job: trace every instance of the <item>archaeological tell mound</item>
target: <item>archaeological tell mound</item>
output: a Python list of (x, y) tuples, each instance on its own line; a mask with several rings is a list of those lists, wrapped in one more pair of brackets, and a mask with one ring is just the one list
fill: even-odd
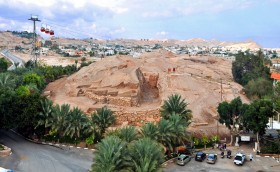
[(177, 93), (181, 95), (185, 98), (189, 108), (193, 111), (193, 119), (192, 126), (201, 125), (213, 125), (215, 122), (214, 118), (217, 116), (216, 107), (221, 100), (231, 100), (239, 95), (245, 103), (248, 100), (241, 94), (242, 86), (232, 81), (231, 66), (231, 61), (219, 58), (203, 56), (196, 56), (190, 57), (187, 55), (178, 56), (163, 50), (155, 52), (144, 54), (139, 58), (133, 58), (129, 56), (113, 56), (105, 58), (88, 66), (83, 68), (76, 73), (66, 78), (61, 79), (49, 84), (45, 91), (50, 92), (50, 99), (58, 104), (69, 103), (72, 107), (77, 106), (89, 114), (95, 110), (106, 105), (116, 113), (118, 124), (124, 124), (141, 125), (141, 123), (159, 120), (159, 109), (164, 100), (173, 93)]

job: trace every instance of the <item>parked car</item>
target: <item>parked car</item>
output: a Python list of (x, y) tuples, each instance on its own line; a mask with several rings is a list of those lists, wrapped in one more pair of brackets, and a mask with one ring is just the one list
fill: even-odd
[(197, 161), (201, 161), (201, 162), (206, 158), (206, 154), (203, 152), (198, 152), (195, 157), (196, 162)]
[(176, 161), (178, 165), (184, 165), (190, 161), (191, 160), (191, 156), (184, 154), (182, 154), (178, 156), (177, 161)]
[(12, 172), (14, 171), (10, 169), (6, 169), (2, 167), (0, 167), (0, 172)]
[(215, 163), (217, 160), (217, 154), (210, 153), (212, 154), (208, 154), (207, 159), (207, 163), (215, 164)]
[(242, 153), (237, 153), (235, 156), (234, 160), (234, 164), (239, 165), (243, 165), (246, 159), (246, 155)]

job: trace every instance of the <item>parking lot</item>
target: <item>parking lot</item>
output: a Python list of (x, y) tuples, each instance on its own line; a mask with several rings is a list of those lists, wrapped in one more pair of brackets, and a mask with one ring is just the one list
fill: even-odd
[[(280, 163), (279, 163), (274, 159), (270, 157), (262, 157), (254, 155), (254, 157), (253, 161), (249, 161), (249, 154), (251, 153), (248, 148), (244, 147), (234, 148), (236, 147), (231, 147), (232, 153), (233, 157), (230, 159), (226, 158), (226, 157), (222, 159), (220, 155), (220, 151), (217, 149), (211, 149), (204, 151), (206, 154), (210, 153), (214, 153), (218, 154), (218, 159), (216, 163), (214, 164), (207, 164), (205, 159), (203, 162), (198, 162), (194, 160), (194, 158), (184, 166), (180, 166), (173, 162), (172, 162), (165, 164), (164, 172), (186, 172), (184, 171), (193, 172), (247, 172), (279, 172), (280, 170)], [(242, 152), (246, 154), (246, 160), (244, 165), (242, 166), (238, 166), (233, 163), (235, 153), (237, 152)]]

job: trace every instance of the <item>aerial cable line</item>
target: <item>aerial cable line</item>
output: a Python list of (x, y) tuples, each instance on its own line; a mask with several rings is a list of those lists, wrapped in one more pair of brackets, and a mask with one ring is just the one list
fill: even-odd
[(69, 28), (74, 27), (72, 26), (66, 27), (62, 25), (56, 23), (48, 20), (46, 20), (43, 22), (50, 23), (51, 25), (63, 30), (67, 30), (69, 34), (69, 32), (71, 32), (78, 35), (79, 36), (81, 36), (81, 34), (87, 36), (91, 37), (93, 35), (95, 34), (91, 34), (85, 31), (83, 31), (79, 29), (74, 28), (76, 29), (75, 30), (71, 29), (68, 28), (71, 27)]

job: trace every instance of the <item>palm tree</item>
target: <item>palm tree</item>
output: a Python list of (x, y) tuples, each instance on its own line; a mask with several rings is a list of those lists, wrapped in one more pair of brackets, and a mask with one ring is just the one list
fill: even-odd
[(107, 128), (111, 125), (115, 123), (116, 119), (112, 111), (105, 106), (103, 107), (92, 114), (91, 118), (94, 125), (98, 126), (98, 127), (100, 131), (100, 135), (103, 135), (105, 132), (106, 128)]
[(64, 135), (67, 135), (71, 137), (71, 138), (75, 137), (75, 139), (80, 137), (80, 135), (83, 130), (88, 122), (88, 118), (85, 115), (79, 108), (75, 107), (69, 114), (67, 118), (66, 119), (67, 123), (65, 125), (67, 126), (65, 130)]
[(162, 171), (161, 165), (164, 161), (164, 152), (162, 146), (157, 143), (149, 138), (142, 138), (142, 139), (135, 141), (128, 145), (128, 150), (131, 160), (130, 158), (131, 163), (132, 171), (137, 172), (157, 172)]
[(126, 151), (127, 143), (116, 136), (109, 136), (105, 138), (97, 145), (96, 154), (96, 155), (94, 159), (95, 161), (92, 166), (92, 172), (114, 172), (125, 171), (126, 167), (125, 155), (126, 156), (127, 155)]
[(172, 94), (172, 95), (168, 97), (168, 100), (165, 100), (163, 105), (162, 105), (160, 110), (161, 116), (165, 119), (169, 119), (172, 113), (178, 114), (179, 115), (187, 121), (190, 121), (192, 117), (192, 115), (191, 110), (187, 109), (187, 104), (185, 101), (185, 99), (182, 99), (180, 95), (176, 94)]
[(174, 152), (174, 148), (177, 146), (184, 144), (184, 142), (188, 140), (189, 138), (189, 137), (186, 130), (188, 123), (184, 120), (182, 120), (182, 117), (178, 115), (173, 113), (170, 117), (169, 121), (171, 122), (174, 128), (174, 130), (176, 137), (172, 139), (173, 150)]
[(130, 142), (134, 140), (137, 140), (138, 138), (138, 133), (135, 127), (133, 126), (128, 126), (124, 128), (122, 128), (119, 130), (119, 134), (118, 136), (123, 140), (129, 143)]
[(177, 137), (175, 133), (175, 129), (171, 121), (165, 119), (161, 119), (157, 125), (158, 131), (158, 136), (157, 141), (162, 144), (169, 150), (168, 152), (170, 153), (172, 150), (173, 144), (172, 146), (173, 139)]
[(65, 130), (66, 126), (66, 118), (67, 120), (70, 113), (71, 113), (70, 109), (70, 105), (68, 104), (62, 104), (61, 106), (57, 105), (53, 108), (53, 111), (52, 116), (53, 116), (52, 120), (52, 124), (51, 126), (52, 130), (53, 130), (61, 136), (63, 135), (63, 131)]
[(39, 118), (37, 126), (34, 128), (37, 128), (39, 126), (44, 125), (45, 127), (46, 128), (51, 126), (52, 117), (53, 109), (53, 102), (47, 99), (45, 99), (40, 101), (42, 109), (42, 111), (38, 113)]
[(9, 88), (13, 88), (15, 87), (15, 83), (14, 79), (11, 78), (10, 74), (5, 73), (1, 73), (0, 76), (0, 86), (3, 86)]
[(147, 137), (153, 140), (157, 140), (159, 132), (157, 126), (155, 124), (151, 123), (147, 123), (143, 126), (142, 127), (140, 131), (140, 133), (143, 137)]

